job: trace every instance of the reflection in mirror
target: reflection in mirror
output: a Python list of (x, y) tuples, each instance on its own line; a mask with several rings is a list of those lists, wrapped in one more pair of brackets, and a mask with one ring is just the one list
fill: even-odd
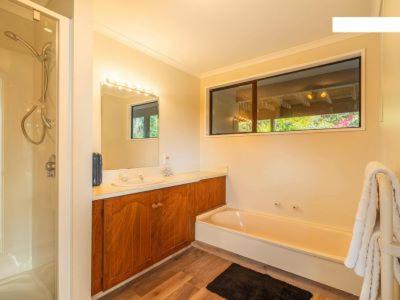
[(107, 82), (107, 84), (103, 84), (101, 88), (102, 97), (101, 104), (101, 143), (103, 159), (103, 168), (106, 170), (136, 168), (151, 167), (158, 166), (159, 162), (159, 112), (158, 97), (149, 93), (143, 92), (130, 88)]
[(135, 139), (158, 138), (158, 102), (158, 101), (141, 104), (131, 106), (131, 138)]

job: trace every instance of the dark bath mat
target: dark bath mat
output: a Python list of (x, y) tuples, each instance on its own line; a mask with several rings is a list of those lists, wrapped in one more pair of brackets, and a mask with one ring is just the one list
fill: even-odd
[(262, 274), (252, 270), (248, 269), (236, 264), (232, 264), (222, 273), (210, 283), (207, 287), (208, 290), (224, 298), (231, 300), (256, 300), (260, 299), (267, 300), (307, 300), (311, 299), (313, 295), (309, 292), (291, 285), (285, 282), (275, 279), (268, 275)]

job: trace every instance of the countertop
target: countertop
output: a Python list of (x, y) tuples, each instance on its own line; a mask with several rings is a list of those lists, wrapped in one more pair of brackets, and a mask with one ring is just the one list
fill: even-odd
[(110, 198), (137, 193), (159, 189), (174, 186), (191, 183), (197, 182), (201, 180), (225, 176), (227, 176), (227, 172), (219, 171), (198, 171), (196, 172), (184, 173), (166, 177), (162, 183), (153, 184), (138, 188), (124, 187), (115, 186), (110, 183), (106, 183), (99, 186), (93, 188), (93, 200), (98, 200)]

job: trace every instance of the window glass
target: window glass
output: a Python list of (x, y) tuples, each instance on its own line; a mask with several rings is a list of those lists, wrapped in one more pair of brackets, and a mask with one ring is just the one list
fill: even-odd
[[(337, 63), (277, 76), (258, 81), (257, 86), (257, 121), (269, 120), (271, 124), (271, 131), (280, 131), (313, 130), (339, 128), (360, 127), (360, 69), (359, 58)], [(262, 129), (258, 128), (258, 132), (266, 132)]]
[(144, 117), (134, 117), (132, 123), (132, 132), (133, 138), (144, 138), (145, 136), (144, 121)]
[(262, 133), (272, 132), (271, 131), (271, 120), (269, 119), (266, 119), (262, 120), (257, 120), (257, 132)]
[(239, 86), (213, 91), (211, 100), (212, 106), (212, 113), (211, 111), (212, 119), (212, 134), (224, 134), (241, 133), (252, 132), (252, 84), (248, 84)]
[(131, 139), (157, 138), (159, 135), (159, 125), (158, 102), (152, 102), (138, 105), (133, 105), (131, 108)]
[(158, 136), (158, 119), (159, 121), (158, 115), (154, 115), (150, 116), (150, 130), (149, 134), (150, 138), (157, 138)]
[[(356, 128), (361, 126), (361, 98), (360, 73), (361, 57), (356, 58), (261, 79), (239, 85), (215, 89), (210, 91), (210, 134), (254, 133), (283, 132), (288, 131)], [(255, 121), (256, 126), (252, 127)]]

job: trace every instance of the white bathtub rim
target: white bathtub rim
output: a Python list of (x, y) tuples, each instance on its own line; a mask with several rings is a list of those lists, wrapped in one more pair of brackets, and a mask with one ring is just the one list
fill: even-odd
[(299, 223), (315, 228), (326, 230), (333, 231), (337, 233), (345, 234), (351, 236), (352, 236), (352, 229), (337, 227), (320, 223), (312, 222), (296, 218), (269, 213), (246, 209), (233, 207), (231, 206), (225, 205), (204, 213), (196, 217), (196, 220), (202, 221), (205, 219), (218, 212), (227, 211), (239, 211), (254, 214), (263, 217), (267, 217), (284, 220), (293, 223)]
[(362, 278), (358, 276), (351, 270), (347, 268), (342, 264), (327, 259), (281, 247), (279, 245), (258, 240), (248, 235), (239, 234), (213, 226), (209, 226), (203, 222), (196, 222), (196, 240), (230, 252), (238, 254), (242, 256), (285, 271), (314, 281), (355, 295), (359, 297), (362, 283)]
[(215, 214), (219, 212), (228, 211), (232, 211), (236, 210), (250, 213), (254, 213), (261, 216), (282, 219), (286, 220), (293, 223), (300, 222), (309, 226), (313, 226), (319, 229), (322, 228), (326, 230), (336, 231), (334, 232), (349, 234), (347, 231), (339, 230), (325, 226), (318, 226), (317, 224), (308, 222), (300, 221), (296, 219), (261, 213), (253, 212), (240, 209), (232, 208), (225, 205), (214, 210), (210, 211), (198, 216), (196, 221), (207, 226), (216, 228), (233, 233), (239, 234), (243, 236), (248, 236), (257, 240), (261, 241), (265, 243), (271, 244), (301, 253), (317, 257), (331, 261), (337, 263), (344, 265), (345, 257), (341, 256), (333, 255), (307, 248), (280, 241), (273, 239), (268, 239), (263, 237), (239, 230), (237, 230), (212, 223), (207, 222), (206, 219)]
[(212, 210), (211, 210), (199, 215), (196, 217), (196, 221), (198, 220), (200, 221), (205, 219), (218, 212), (224, 211), (227, 210), (233, 210), (235, 209), (227, 206), (228, 205), (224, 205)]
[(277, 241), (273, 239), (266, 239), (259, 236), (255, 235), (245, 232), (209, 223), (204, 221), (196, 221), (208, 227), (215, 228), (244, 236), (250, 237), (257, 240), (262, 242), (280, 247), (297, 252), (327, 260), (344, 265), (345, 257), (331, 255), (317, 251), (306, 248), (299, 247), (288, 243), (284, 243), (280, 241)]

